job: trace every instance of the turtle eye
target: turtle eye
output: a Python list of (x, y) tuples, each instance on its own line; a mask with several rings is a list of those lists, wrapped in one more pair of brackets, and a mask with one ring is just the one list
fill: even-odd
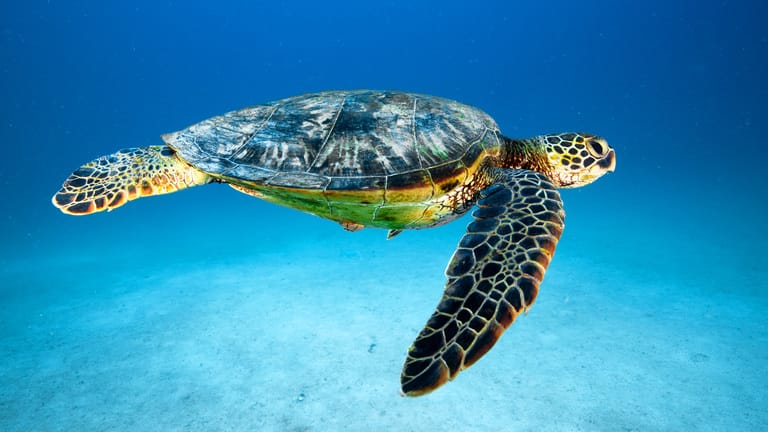
[(608, 147), (596, 140), (590, 140), (587, 142), (589, 151), (595, 156), (599, 156), (597, 157), (603, 156), (607, 149), (607, 148)]

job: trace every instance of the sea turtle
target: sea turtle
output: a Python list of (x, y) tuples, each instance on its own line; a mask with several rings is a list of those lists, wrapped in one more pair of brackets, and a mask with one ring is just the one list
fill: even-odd
[(227, 183), (240, 192), (339, 222), (347, 231), (370, 227), (389, 229), (389, 239), (404, 230), (433, 227), (452, 221), (476, 205), (473, 218), (446, 268), (447, 281), (442, 300), (408, 351), (401, 377), (401, 393), (416, 396), (436, 389), (483, 356), (520, 313), (531, 307), (564, 226), (564, 212), (557, 188), (577, 187), (591, 182), (615, 168), (615, 153), (603, 138), (583, 133), (563, 133), (513, 140), (502, 135), (493, 119), (479, 109), (440, 97), (393, 91), (356, 90), (323, 92), (292, 97), (231, 112), (200, 122), (180, 131), (163, 135), (164, 145), (125, 149), (85, 164), (71, 174), (51, 202), (67, 214), (82, 215), (116, 208), (136, 198), (167, 193), (213, 182)]

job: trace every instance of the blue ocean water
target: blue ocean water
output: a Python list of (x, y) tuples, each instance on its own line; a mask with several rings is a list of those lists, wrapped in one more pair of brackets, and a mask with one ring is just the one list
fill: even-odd
[[(0, 429), (11, 431), (64, 430), (515, 430), (768, 430), (768, 333), (768, 274), (764, 163), (768, 62), (767, 5), (756, 1), (544, 2), (242, 2), (34, 1), (0, 3), (0, 186)], [(568, 224), (536, 303), (480, 362), (431, 395), (414, 399), (398, 396), (399, 372), (405, 352), (441, 297), (445, 266), (470, 217), (436, 229), (405, 233), (387, 242), (384, 231), (343, 232), (336, 224), (269, 204), (217, 184), (131, 203), (116, 211), (84, 217), (64, 216), (49, 203), (52, 195), (78, 165), (118, 149), (161, 143), (159, 135), (237, 108), (307, 92), (358, 88), (395, 89), (443, 96), (480, 107), (493, 116), (507, 136), (525, 137), (547, 132), (582, 130), (604, 135), (617, 151), (617, 170), (586, 188), (563, 191)]]

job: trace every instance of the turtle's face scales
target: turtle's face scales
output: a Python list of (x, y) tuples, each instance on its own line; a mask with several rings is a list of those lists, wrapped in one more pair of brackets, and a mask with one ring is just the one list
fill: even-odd
[(550, 176), (559, 188), (570, 188), (582, 186), (591, 183), (606, 173), (614, 171), (616, 160), (615, 151), (610, 147), (605, 139), (593, 135), (581, 133), (565, 133), (553, 135), (545, 135), (540, 137), (541, 143), (545, 148), (546, 154), (551, 166)]

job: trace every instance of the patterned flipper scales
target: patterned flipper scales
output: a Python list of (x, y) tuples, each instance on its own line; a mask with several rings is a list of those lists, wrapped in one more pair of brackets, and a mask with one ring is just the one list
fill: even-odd
[(82, 166), (68, 177), (60, 189), (52, 198), (53, 204), (65, 213), (75, 215), (84, 215), (105, 210), (111, 210), (137, 198), (173, 192), (212, 181), (207, 174), (180, 160), (172, 149), (166, 146), (152, 146), (150, 147), (124, 149), (110, 155), (101, 157)]
[(496, 182), (480, 192), (474, 217), (446, 269), (447, 282), (444, 294), (435, 311), (410, 348), (401, 374), (401, 392), (410, 397), (431, 392), (473, 364), (489, 350), (520, 313), (526, 311), (533, 303), (564, 226), (564, 213), (560, 196), (552, 182), (544, 175), (526, 170), (509, 170), (492, 168), (488, 172)]

